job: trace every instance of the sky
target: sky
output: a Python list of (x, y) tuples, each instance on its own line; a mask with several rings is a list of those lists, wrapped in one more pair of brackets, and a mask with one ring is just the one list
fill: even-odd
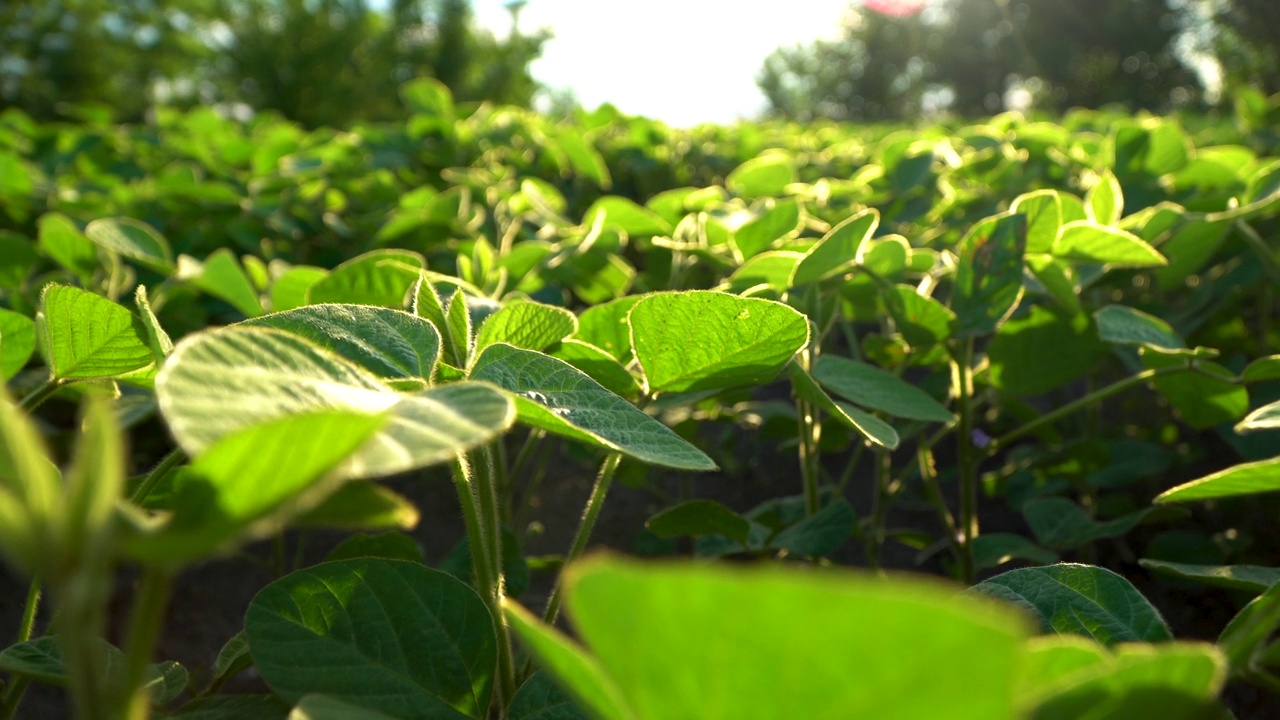
[[(645, 0), (641, 2), (582, 2), (578, 0), (530, 0), (520, 13), (520, 28), (524, 33), (547, 27), (554, 35), (530, 69), (535, 79), (551, 88), (569, 88), (583, 106), (592, 109), (608, 101), (626, 113), (656, 118), (679, 128), (705, 122), (722, 123), (755, 116), (765, 109), (765, 99), (754, 81), (767, 56), (778, 48), (836, 36), (851, 0), (794, 0), (784, 3), (755, 3), (738, 0)], [(503, 0), (473, 0), (478, 23), (502, 36), (509, 30), (512, 20)]]

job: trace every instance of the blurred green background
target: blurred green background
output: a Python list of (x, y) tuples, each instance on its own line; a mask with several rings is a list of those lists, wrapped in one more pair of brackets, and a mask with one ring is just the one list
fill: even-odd
[[(510, 3), (511, 31), (496, 34), (477, 26), (469, 0), (0, 0), (0, 109), (17, 108), (38, 120), (85, 118), (139, 121), (155, 106), (216, 106), (234, 115), (271, 110), (309, 127), (395, 119), (403, 113), (395, 88), (414, 77), (437, 77), (458, 99), (530, 106), (541, 96), (544, 109), (571, 109), (574, 98), (559, 88), (541, 88), (529, 70), (555, 29), (521, 32), (516, 20), (523, 3)], [(776, 50), (761, 68), (690, 68), (688, 88), (673, 88), (673, 102), (724, 72), (754, 72), (771, 116), (795, 119), (895, 120), (942, 112), (975, 117), (1009, 108), (1050, 110), (1114, 105), (1157, 112), (1211, 107), (1249, 87), (1265, 95), (1280, 91), (1280, 52), (1275, 41), (1280, 15), (1277, 0), (933, 0), (902, 17), (873, 12), (854, 3), (840, 32), (814, 27), (814, 37), (827, 33), (828, 39)], [(760, 12), (760, 8), (727, 3), (724, 28), (708, 28), (707, 43), (733, 43), (733, 13)], [(599, 32), (626, 33), (625, 14)], [(620, 49), (614, 63), (646, 63)], [(645, 11), (622, 5), (603, 14)], [(783, 3), (766, 11), (787, 13)]]

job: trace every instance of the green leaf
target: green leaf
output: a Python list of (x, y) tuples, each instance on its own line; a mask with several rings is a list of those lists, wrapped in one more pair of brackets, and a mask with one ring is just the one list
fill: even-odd
[(1069, 635), (1055, 636), (1032, 637), (1027, 643), (1024, 661), (1017, 673), (1018, 688), (1016, 692), (1019, 706), (1033, 706), (1044, 696), (1053, 692), (1054, 686), (1072, 682), (1072, 675), (1107, 662), (1111, 656), (1103, 646), (1080, 636)]
[(536, 672), (519, 689), (507, 712), (507, 720), (588, 720), (588, 716), (573, 702), (572, 697), (559, 687), (546, 672)]
[(295, 519), (294, 525), (303, 528), (311, 527), (329, 529), (352, 530), (410, 529), (417, 525), (420, 513), (412, 502), (385, 486), (372, 482), (361, 481), (344, 484), (315, 507)]
[(60, 265), (84, 281), (91, 280), (100, 267), (97, 246), (83, 235), (75, 223), (65, 216), (57, 213), (47, 213), (38, 220), (38, 245), (42, 251)]
[(169, 273), (175, 270), (173, 255), (168, 242), (155, 228), (144, 222), (129, 218), (120, 217), (95, 220), (89, 223), (84, 233), (89, 240), (109, 252), (137, 262), (149, 268), (164, 273)]
[[(1247, 414), (1249, 406), (1249, 396), (1246, 388), (1223, 379), (1235, 375), (1222, 366), (1207, 360), (1197, 360), (1196, 365), (1202, 372), (1185, 372), (1162, 375), (1152, 379), (1152, 384), (1180, 413), (1184, 421), (1194, 428), (1204, 429), (1226, 422), (1238, 421)], [(1143, 365), (1149, 370), (1186, 365), (1187, 360), (1183, 357), (1154, 351), (1146, 346), (1140, 350)], [(1214, 372), (1218, 377), (1208, 375), (1204, 372)]]
[(1101, 342), (1087, 314), (1070, 315), (1055, 309), (1033, 306), (1026, 318), (1014, 318), (1005, 322), (988, 344), (987, 353), (990, 363), (990, 380), (993, 386), (1013, 395), (1023, 397), (1041, 394), (1060, 387), (1091, 372), (1106, 352), (1106, 346)]
[(520, 421), (573, 439), (620, 452), (648, 463), (690, 470), (712, 471), (717, 467), (705, 454), (681, 438), (664, 425), (609, 391), (569, 364), (543, 354), (497, 343), (485, 349), (477, 360), (469, 376), (474, 380), (490, 382), (515, 394)]
[(589, 715), (597, 720), (639, 720), (635, 712), (630, 709), (619, 690), (597, 661), (580, 646), (570, 640), (517, 603), (506, 599), (504, 603), (505, 615), (512, 629), (545, 673), (556, 679), (579, 706), (590, 710)]
[(767, 249), (780, 240), (793, 236), (802, 227), (802, 214), (798, 202), (794, 199), (775, 201), (756, 217), (734, 231), (733, 242), (744, 258), (750, 258)]
[(428, 321), (402, 311), (372, 306), (319, 304), (271, 314), (243, 322), (239, 327), (259, 327), (272, 328), (301, 337), (318, 346), (336, 354), (382, 379), (430, 379), (440, 354), (441, 338), (435, 327)]
[(951, 422), (953, 414), (927, 393), (892, 374), (866, 363), (830, 355), (824, 355), (819, 358), (812, 375), (824, 388), (865, 408), (883, 411), (892, 416), (929, 422)]
[(1225, 220), (1210, 222), (1198, 218), (1186, 220), (1160, 247), (1162, 253), (1168, 260), (1169, 264), (1154, 271), (1155, 276), (1161, 288), (1171, 289), (1182, 285), (1189, 276), (1199, 271), (1210, 259), (1222, 244), (1231, 228), (1232, 222)]
[(1123, 577), (1103, 568), (1076, 564), (1060, 564), (1050, 566), (1014, 570), (996, 576), (974, 586), (970, 591), (1009, 601), (1031, 612), (1040, 622), (1043, 632), (1073, 633), (1089, 637), (1105, 645), (1127, 642), (1164, 642), (1172, 639), (1169, 629), (1157, 610)]
[(365, 706), (351, 704), (323, 694), (310, 694), (303, 697), (297, 704), (289, 715), (287, 720), (400, 720), (391, 716), (371, 709)]
[(817, 404), (820, 408), (857, 432), (872, 443), (892, 450), (898, 446), (900, 439), (895, 429), (878, 418), (854, 406), (835, 401), (829, 396), (812, 376), (801, 367), (799, 363), (793, 360), (788, 367), (795, 394), (799, 397)]
[(452, 361), (457, 367), (466, 367), (474, 356), (475, 350), (473, 328), (466, 295), (459, 289), (453, 293), (447, 304), (445, 311), (445, 327), (441, 329), (446, 361)]
[(604, 159), (587, 138), (579, 134), (574, 129), (566, 128), (555, 135), (555, 139), (576, 171), (580, 174), (592, 180), (602, 189), (609, 189), (612, 183), (608, 167)]
[(1051, 564), (1057, 562), (1059, 558), (1057, 553), (1043, 548), (1023, 536), (1010, 533), (983, 533), (973, 540), (973, 551), (975, 568), (980, 570), (995, 567), (1014, 560), (1026, 560), (1039, 564)]
[(321, 692), (336, 699), (405, 720), (486, 717), (496, 664), (496, 641), (492, 618), (477, 594), (452, 576), (409, 562), (365, 558), (320, 564), (294, 573), (263, 588), (250, 604), (245, 619), (245, 629), (257, 668), (273, 692), (292, 703), (309, 694)]
[(350, 477), (365, 478), (390, 474), (452, 459), (458, 453), (493, 439), (515, 420), (511, 402), (495, 389), (478, 383), (457, 383), (409, 394), (395, 393), (366, 370), (299, 337), (272, 329), (233, 327), (192, 334), (180, 342), (155, 381), (160, 408), (176, 440), (189, 455), (197, 455), (221, 437), (244, 427), (288, 415), (327, 410), (349, 410), (364, 414), (388, 414), (388, 423), (350, 459), (343, 472)]
[(852, 506), (843, 498), (837, 498), (818, 511), (781, 531), (769, 541), (769, 547), (785, 550), (792, 555), (816, 557), (823, 557), (835, 551), (851, 537), (857, 520)]
[(194, 460), (176, 490), (171, 518), (154, 531), (138, 535), (129, 544), (130, 555), (148, 562), (178, 564), (191, 561), (215, 551), (227, 552), (248, 541), (278, 533), (293, 516), (317, 506), (344, 479), (333, 471), (383, 426), (383, 417), (331, 411), (283, 417), (235, 431), (220, 438)]
[(36, 349), (36, 325), (31, 319), (19, 313), (0, 308), (0, 383), (14, 377), (28, 362)]
[[(0, 671), (39, 682), (62, 686), (68, 682), (68, 672), (60, 643), (56, 635), (49, 635), (13, 645), (0, 652)], [(119, 678), (119, 674), (123, 669), (124, 657), (122, 651), (103, 640), (97, 638), (96, 643), (100, 648), (104, 664), (101, 670), (104, 676)]]
[(146, 332), (146, 336), (154, 358), (157, 363), (162, 363), (172, 351), (174, 346), (170, 337), (160, 324), (151, 307), (145, 285), (138, 285), (135, 291), (134, 299), (138, 312), (139, 318)]
[(272, 309), (277, 312), (290, 310), (307, 304), (307, 296), (310, 288), (320, 280), (328, 275), (328, 271), (321, 268), (305, 266), (293, 266), (276, 276), (270, 287), (270, 296)]
[(7, 396), (0, 387), (0, 553), (21, 572), (32, 575), (60, 560), (56, 555), (61, 543), (59, 520), (62, 515), (63, 493), (62, 480), (56, 468), (49, 460), (41, 434), (32, 421)]
[(1251, 383), (1280, 379), (1280, 355), (1272, 355), (1256, 359), (1249, 363), (1241, 375), (1242, 382)]
[(752, 256), (736, 269), (722, 284), (720, 288), (735, 294), (743, 293), (749, 290), (757, 291), (762, 286), (766, 286), (780, 295), (792, 286), (792, 279), (796, 266), (804, 255), (793, 251), (767, 251)]
[(1049, 255), (1028, 255), (1026, 259), (1027, 267), (1052, 298), (1063, 308), (1073, 315), (1079, 314), (1082, 310), (1077, 283), (1073, 278), (1071, 269), (1064, 261), (1058, 260)]
[(684, 392), (763, 384), (774, 378), (796, 352), (806, 345), (809, 339), (809, 324), (803, 315), (783, 304), (762, 299), (746, 298), (708, 291), (649, 294), (636, 304), (631, 311), (632, 345), (647, 379), (649, 393)]
[(1274, 584), (1247, 604), (1226, 626), (1218, 639), (1218, 644), (1226, 655), (1233, 673), (1238, 675), (1254, 667), (1257, 658), (1262, 653), (1280, 624), (1280, 584)]
[(1109, 171), (1105, 171), (1094, 186), (1085, 195), (1085, 207), (1089, 220), (1101, 225), (1112, 225), (1119, 221), (1123, 214), (1124, 202), (1123, 191), (1117, 178)]
[(1056, 257), (1067, 261), (1105, 264), (1114, 267), (1130, 267), (1137, 268), (1162, 266), (1167, 264), (1166, 257), (1138, 237), (1123, 230), (1086, 221), (1076, 221), (1064, 225), (1051, 253)]
[(369, 557), (414, 562), (422, 564), (425, 560), (423, 549), (415, 539), (401, 532), (392, 531), (374, 535), (361, 534), (349, 537), (332, 550), (326, 557), (325, 561), (335, 561)]
[(371, 251), (342, 263), (325, 276), (310, 284), (306, 294), (308, 304), (329, 303), (345, 303), (380, 306), (401, 309), (406, 308), (406, 295), (419, 276), (418, 270), (425, 267), (425, 262), (419, 254), (408, 251), (386, 249)]
[(1180, 563), (1149, 559), (1142, 559), (1138, 562), (1145, 568), (1161, 574), (1214, 586), (1257, 593), (1261, 593), (1280, 581), (1280, 568), (1249, 565), (1204, 565)]
[(162, 706), (174, 701), (186, 688), (190, 679), (189, 674), (185, 667), (175, 661), (166, 661), (153, 664), (148, 668), (149, 679), (144, 686), (149, 694), (149, 701), (154, 706)]
[(168, 716), (169, 720), (286, 720), (290, 709), (289, 705), (272, 695), (226, 695), (203, 698), (184, 705), (176, 714)]
[(247, 317), (255, 317), (262, 314), (263, 310), (258, 293), (249, 279), (233, 252), (226, 248), (222, 248), (209, 255), (202, 264), (195, 280), (198, 287), (205, 292), (226, 301)]
[(880, 220), (878, 210), (868, 209), (851, 216), (837, 224), (817, 243), (810, 248), (797, 266), (792, 281), (797, 287), (827, 279), (841, 274), (852, 267), (862, 244), (874, 234)]
[(659, 538), (694, 537), (708, 535), (724, 535), (745, 545), (750, 527), (749, 521), (723, 505), (713, 500), (697, 499), (684, 502), (664, 510), (649, 518), (645, 524), (646, 528)]
[(1096, 521), (1081, 507), (1071, 500), (1060, 497), (1049, 497), (1032, 500), (1023, 505), (1022, 512), (1031, 530), (1041, 545), (1057, 551), (1066, 551), (1076, 549), (1095, 541), (1125, 535), (1153, 511), (1150, 507), (1109, 521)]
[(1158, 495), (1152, 502), (1158, 503), (1189, 502), (1258, 494), (1280, 490), (1280, 457), (1237, 465), (1184, 484), (1179, 485)]
[(1015, 308), (1023, 293), (1023, 263), (1027, 239), (1025, 216), (1018, 214), (1004, 214), (985, 219), (973, 227), (958, 246), (959, 260), (951, 302), (951, 309), (956, 314), (952, 335), (960, 339), (993, 333)]
[(633, 375), (617, 360), (603, 350), (593, 345), (573, 339), (566, 339), (552, 348), (547, 354), (564, 361), (582, 371), (613, 393), (629, 399), (637, 397), (640, 393), (639, 384)]
[(895, 280), (901, 277), (908, 269), (912, 252), (909, 244), (906, 239), (898, 235), (891, 235), (869, 240), (859, 249), (858, 266), (881, 278)]
[(1057, 239), (1063, 220), (1062, 203), (1058, 192), (1053, 190), (1040, 190), (1024, 194), (1015, 199), (1010, 208), (1011, 212), (1025, 215), (1027, 219), (1027, 244), (1025, 252), (1038, 254), (1049, 253)]
[(766, 153), (743, 163), (728, 174), (725, 184), (728, 190), (738, 196), (748, 200), (765, 197), (775, 197), (781, 195), (787, 186), (798, 181), (793, 164), (793, 158), (788, 154), (775, 151)]
[(894, 320), (896, 328), (911, 345), (921, 348), (926, 348), (945, 341), (950, 335), (950, 328), (956, 317), (951, 310), (934, 299), (921, 295), (914, 287), (907, 285), (895, 285), (884, 290), (885, 305)]
[(59, 380), (92, 379), (118, 376), (152, 365), (154, 358), (142, 323), (125, 308), (105, 298), (75, 287), (50, 284), (44, 290), (41, 297), (42, 313), (38, 326), (42, 352), (54, 378)]
[(1280, 402), (1275, 402), (1256, 409), (1250, 413), (1234, 427), (1235, 432), (1240, 433), (1254, 432), (1260, 430), (1280, 428)]
[[(571, 566), (564, 575), (566, 607), (574, 626), (636, 716), (674, 718), (890, 718), (908, 720), (945, 717), (1012, 718), (1012, 675), (1020, 654), (1023, 626), (1015, 614), (927, 585), (781, 567), (736, 568), (682, 564), (650, 565), (598, 558)], [(547, 668), (567, 682), (572, 682), (562, 668)], [(867, 657), (894, 658), (893, 662), (866, 663)]]
[(1118, 125), (1114, 139), (1116, 161), (1115, 166), (1118, 172), (1129, 175), (1145, 174), (1156, 178), (1182, 169), (1188, 162), (1191, 154), (1192, 142), (1175, 120), (1153, 118), (1140, 123)]
[(644, 296), (628, 296), (590, 307), (583, 312), (578, 320), (578, 328), (575, 337), (603, 350), (623, 364), (629, 363), (632, 359), (631, 330), (628, 317), (632, 309)]
[(1180, 349), (1185, 347), (1183, 341), (1168, 323), (1156, 317), (1129, 307), (1118, 305), (1108, 305), (1097, 311), (1094, 315), (1100, 338), (1105, 341), (1116, 344), (1154, 347), (1170, 349)]
[(224, 684), (227, 680), (252, 666), (253, 660), (244, 631), (240, 630), (225, 643), (220, 650), (211, 669), (210, 689), (215, 689)]
[(1070, 674), (1050, 687), (1054, 690), (1041, 700), (1031, 716), (1032, 720), (1078, 720), (1083, 717), (1101, 720), (1125, 720), (1129, 718), (1160, 718), (1170, 720), (1224, 720), (1230, 717), (1214, 699), (1221, 690), (1226, 674), (1226, 664), (1220, 652), (1210, 644), (1170, 643), (1155, 646), (1143, 645), (1122, 646), (1116, 650), (1115, 656)]
[(654, 212), (637, 204), (629, 199), (617, 196), (605, 196), (594, 202), (583, 215), (583, 226), (592, 227), (597, 221), (597, 215), (603, 213), (604, 217), (601, 227), (611, 227), (621, 230), (631, 237), (662, 235), (670, 235), (672, 226)]
[(491, 316), (479, 327), (475, 344), (476, 352), (480, 352), (488, 346), (497, 343), (505, 343), (516, 347), (537, 351), (543, 351), (575, 332), (577, 328), (577, 318), (569, 311), (561, 308), (534, 302), (517, 302), (506, 304)]

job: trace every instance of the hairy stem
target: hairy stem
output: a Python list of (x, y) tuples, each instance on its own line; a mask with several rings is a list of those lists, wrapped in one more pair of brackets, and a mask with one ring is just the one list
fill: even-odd
[[(602, 465), (584, 509), (582, 517), (565, 560), (565, 567), (582, 555), (585, 550), (596, 522), (602, 509), (605, 498), (622, 457), (620, 453), (610, 453)], [(543, 619), (549, 624), (554, 623), (560, 610), (562, 583), (558, 580), (548, 600)]]
[(56, 392), (61, 387), (61, 383), (53, 377), (50, 377), (22, 398), (19, 402), (18, 407), (23, 411), (29, 413), (39, 406)]
[(163, 458), (148, 474), (135, 490), (129, 501), (135, 505), (142, 505), (154, 489), (185, 459), (185, 455), (181, 449), (174, 449)]

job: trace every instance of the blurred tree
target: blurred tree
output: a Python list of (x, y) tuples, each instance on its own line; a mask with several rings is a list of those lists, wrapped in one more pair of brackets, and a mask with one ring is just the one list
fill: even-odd
[(487, 100), (528, 106), (536, 86), (526, 68), (540, 53), (547, 34), (527, 36), (514, 31), (505, 42), (475, 29), (468, 0), (395, 0), (387, 14), (372, 12), (364, 0), (220, 0), (231, 30), (224, 48), (226, 66), (223, 73), (226, 97), (243, 97), (252, 107), (275, 110), (306, 125), (345, 125), (355, 120), (384, 120), (400, 115), (396, 89), (400, 83), (417, 76), (432, 76), (448, 86), (457, 100)]
[(256, 109), (273, 110), (306, 125), (346, 125), (359, 120), (390, 120), (403, 114), (396, 88), (416, 76), (436, 77), (448, 86), (459, 101), (487, 100), (528, 106), (537, 87), (527, 70), (549, 36), (545, 33), (521, 34), (513, 21), (513, 32), (504, 40), (475, 28), (468, 0), (392, 0), (377, 10), (364, 0), (0, 0), (0, 109), (17, 106), (39, 119), (55, 118), (74, 105), (103, 104), (119, 120), (138, 120), (152, 104), (244, 103)]
[(152, 101), (158, 83), (185, 75), (206, 60), (211, 50), (193, 31), (209, 4), (204, 0), (133, 0), (124, 3), (111, 0), (3, 0), (0, 4), (0, 108), (18, 107), (40, 120), (60, 116), (59, 108), (72, 104), (97, 104), (109, 107), (118, 120), (138, 120)]
[(1227, 89), (1242, 87), (1254, 87), (1269, 95), (1280, 91), (1280, 3), (1275, 0), (1209, 0), (1207, 4), (1212, 15), (1213, 31), (1209, 49), (1221, 65), (1224, 83)]
[(924, 92), (927, 61), (926, 35), (932, 31), (918, 15), (890, 16), (877, 13), (849, 12), (843, 27), (843, 36), (836, 40), (820, 40), (810, 44), (777, 50), (769, 56), (756, 79), (769, 104), (771, 114), (799, 120), (821, 117), (843, 120), (874, 120), (906, 117), (919, 113)]
[(950, 98), (950, 109), (964, 115), (988, 114), (1004, 108), (1010, 91), (1025, 91), (1041, 108), (1059, 110), (1074, 106), (1097, 107), (1115, 102), (1136, 109), (1160, 110), (1194, 100), (1199, 92), (1198, 77), (1175, 52), (1182, 27), (1179, 15), (1163, 0), (944, 0), (917, 14), (884, 14), (854, 5), (841, 38), (777, 52), (769, 57), (757, 80), (775, 114), (800, 118), (810, 115), (856, 119), (914, 116), (933, 99)]

